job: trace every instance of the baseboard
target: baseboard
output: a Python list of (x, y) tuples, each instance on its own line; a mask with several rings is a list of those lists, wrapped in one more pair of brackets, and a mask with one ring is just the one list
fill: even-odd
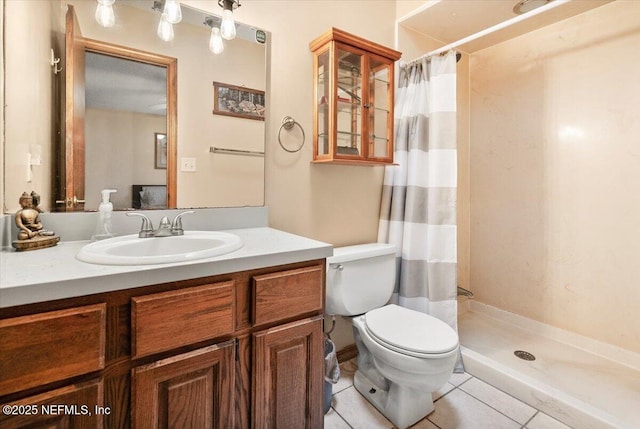
[(337, 358), (340, 363), (350, 360), (356, 357), (358, 353), (357, 348), (355, 344), (351, 344), (338, 351), (337, 352)]

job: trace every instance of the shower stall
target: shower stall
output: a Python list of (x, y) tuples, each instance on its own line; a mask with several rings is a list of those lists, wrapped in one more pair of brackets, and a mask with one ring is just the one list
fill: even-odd
[[(466, 371), (573, 427), (578, 428), (640, 428), (640, 303), (637, 298), (640, 275), (640, 203), (637, 185), (640, 181), (640, 87), (635, 76), (640, 75), (640, 60), (627, 54), (640, 46), (640, 2), (629, 1), (557, 2), (554, 11), (491, 31), (478, 30), (478, 38), (460, 38), (439, 49), (446, 37), (414, 28), (418, 19), (410, 14), (398, 21), (398, 48), (410, 58), (453, 48), (464, 54), (458, 65), (458, 284), (474, 297), (459, 296), (458, 326)], [(504, 36), (516, 27), (589, 3), (592, 8), (538, 28)], [(473, 3), (447, 0), (422, 8), (421, 16), (441, 7)], [(487, 13), (495, 2), (484, 2)], [(438, 33), (436, 19), (429, 28)]]

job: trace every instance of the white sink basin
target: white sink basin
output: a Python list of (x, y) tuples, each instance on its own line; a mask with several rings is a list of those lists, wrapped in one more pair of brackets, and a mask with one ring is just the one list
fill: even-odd
[(242, 241), (238, 236), (229, 233), (214, 231), (185, 231), (184, 235), (177, 236), (150, 238), (139, 238), (137, 234), (118, 237), (90, 243), (84, 246), (75, 257), (82, 261), (96, 264), (111, 265), (138, 265), (172, 263), (196, 260), (217, 256), (232, 252), (243, 246)]

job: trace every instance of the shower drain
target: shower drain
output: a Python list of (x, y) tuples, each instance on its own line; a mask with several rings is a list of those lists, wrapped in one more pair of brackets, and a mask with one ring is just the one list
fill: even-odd
[(517, 349), (514, 353), (515, 356), (521, 359), (529, 361), (533, 361), (536, 359), (534, 355), (526, 351), (518, 350)]

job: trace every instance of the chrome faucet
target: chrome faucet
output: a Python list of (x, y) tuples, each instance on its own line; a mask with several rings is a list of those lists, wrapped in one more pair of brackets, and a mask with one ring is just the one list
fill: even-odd
[(186, 215), (187, 214), (193, 214), (196, 212), (193, 210), (189, 210), (180, 213), (175, 217), (171, 224), (171, 234), (174, 235), (184, 235), (184, 232), (182, 224), (182, 216)]
[(137, 216), (142, 218), (141, 228), (139, 232), (139, 238), (147, 238), (154, 237), (153, 225), (150, 219), (145, 215), (140, 213), (134, 212), (127, 212), (126, 215), (129, 216)]
[(164, 237), (184, 235), (184, 230), (182, 226), (182, 216), (195, 213), (194, 209), (179, 213), (171, 223), (168, 217), (164, 216), (161, 220), (158, 229), (154, 229), (151, 220), (144, 214), (136, 212), (127, 212), (126, 216), (136, 216), (142, 218), (141, 228), (138, 234), (140, 239), (141, 238)]

